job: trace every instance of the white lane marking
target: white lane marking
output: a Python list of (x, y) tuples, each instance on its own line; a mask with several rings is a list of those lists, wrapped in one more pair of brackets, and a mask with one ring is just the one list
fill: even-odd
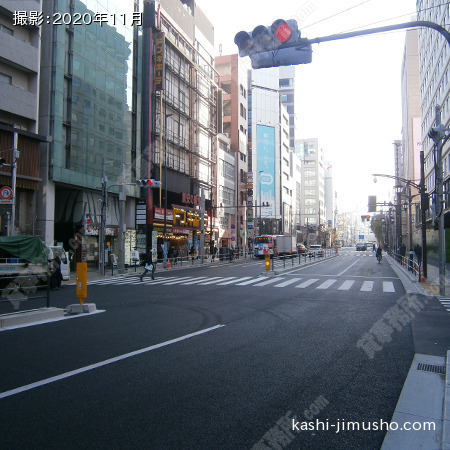
[(362, 286), (360, 290), (361, 291), (369, 292), (372, 291), (374, 282), (372, 281), (364, 281)]
[(92, 370), (135, 356), (151, 351), (200, 335), (225, 326), (225, 325), (220, 324), (215, 326), (205, 329), (154, 345), (115, 357), (93, 364), (42, 380), (23, 386), (0, 393), (0, 399), (4, 398), (23, 392), (48, 384), (67, 378)]
[(383, 292), (395, 292), (395, 290), (394, 286), (392, 282), (383, 281)]
[(337, 281), (336, 279), (331, 279), (327, 280), (317, 287), (315, 288), (318, 289), (327, 289)]
[(259, 281), (261, 281), (265, 279), (265, 277), (257, 277), (259, 278), (251, 279), (251, 280), (240, 283), (237, 283), (237, 285), (247, 285), (258, 282)]
[(293, 278), (293, 279), (285, 281), (281, 283), (274, 286), (275, 287), (284, 287), (294, 283), (298, 281), (302, 280), (302, 278)]
[(349, 290), (355, 282), (355, 280), (347, 280), (337, 289), (340, 290)]
[(358, 260), (356, 261), (345, 269), (345, 270), (335, 276), (339, 276), (338, 277), (342, 275), (354, 265), (359, 262)]
[[(233, 279), (236, 277), (229, 277), (228, 279), (232, 279), (229, 281), (218, 283), (218, 285), (227, 285), (250, 279), (252, 277), (242, 277), (237, 279)], [(227, 280), (227, 279), (226, 277), (225, 280)]]
[(252, 286), (265, 286), (271, 284), (272, 284), (283, 279), (284, 278), (275, 278), (275, 277), (268, 280), (264, 281), (260, 283), (255, 284)]
[(318, 281), (318, 279), (310, 279), (306, 281), (294, 287), (297, 288), (305, 288)]

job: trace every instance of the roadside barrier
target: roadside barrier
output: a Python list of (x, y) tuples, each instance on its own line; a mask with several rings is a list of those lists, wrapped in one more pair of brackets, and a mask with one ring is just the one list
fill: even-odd
[[(50, 299), (50, 283), (51, 275), (46, 273), (38, 274), (30, 274), (11, 276), (4, 276), (0, 277), (0, 314), (11, 312), (11, 304), (15, 312), (19, 311), (24, 303), (29, 308), (28, 301), (45, 300), (45, 306), (49, 309)], [(36, 307), (34, 303), (33, 307)], [(38, 306), (42, 307), (42, 304)]]

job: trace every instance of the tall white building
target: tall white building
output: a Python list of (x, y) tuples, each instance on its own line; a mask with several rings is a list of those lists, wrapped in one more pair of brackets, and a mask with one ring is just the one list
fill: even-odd
[(296, 139), (295, 144), (295, 152), (302, 162), (302, 167), (301, 176), (302, 180), (301, 187), (301, 199), (300, 222), (302, 226), (309, 224), (318, 225), (325, 222), (325, 164), (323, 151), (319, 146), (317, 137), (309, 139)]
[(286, 109), (282, 104), (279, 86), (279, 69), (274, 67), (269, 69), (253, 70), (249, 75), (249, 149), (251, 149), (251, 158), (249, 158), (249, 175), (253, 188), (253, 209), (255, 228), (255, 233), (262, 234), (289, 234), (292, 230), (295, 213), (295, 186), (294, 173), (291, 169), (291, 154), (289, 144), (289, 115)]
[[(450, 55), (450, 45), (442, 35), (434, 30), (426, 28), (419, 28), (420, 95), (421, 99), (421, 124), (422, 146), (425, 158), (425, 182), (428, 193), (435, 193), (435, 176), (434, 143), (428, 136), (428, 132), (436, 125), (435, 118), (435, 108), (438, 104), (441, 108), (441, 122), (445, 128), (450, 128), (450, 73), (449, 69)], [(418, 20), (431, 21), (447, 28), (450, 21), (450, 5), (437, 0), (417, 0)], [(446, 201), (444, 213), (449, 216), (449, 208), (448, 193), (450, 189), (450, 145), (448, 141), (444, 146), (442, 155), (444, 178), (444, 197)], [(434, 202), (433, 195), (430, 202)]]

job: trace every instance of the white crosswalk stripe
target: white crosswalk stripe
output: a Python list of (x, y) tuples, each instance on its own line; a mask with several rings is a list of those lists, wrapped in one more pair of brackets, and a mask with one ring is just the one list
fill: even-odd
[(362, 286), (360, 290), (365, 292), (369, 292), (373, 290), (373, 286), (374, 282), (372, 281), (364, 281)]
[(355, 282), (355, 280), (347, 280), (337, 289), (340, 290), (348, 290), (352, 287)]
[(304, 288), (308, 287), (318, 281), (318, 279), (310, 279), (294, 287), (299, 288)]
[(258, 277), (258, 278), (243, 282), (239, 283), (237, 283), (237, 285), (242, 286), (251, 284), (256, 282), (262, 280), (266, 279), (266, 277)]
[[(141, 283), (139, 276), (135, 276), (115, 278), (109, 278), (89, 281), (87, 285), (96, 285), (100, 286), (111, 285), (129, 285), (136, 284), (140, 285), (187, 286), (193, 285), (200, 286), (216, 285), (217, 286), (239, 286), (287, 288), (289, 287), (293, 288), (304, 289), (309, 288), (323, 291), (335, 289), (341, 291), (348, 291), (352, 289), (357, 289), (362, 292), (376, 292), (395, 293), (396, 289), (393, 281), (378, 280), (360, 280), (351, 279), (339, 281), (339, 279), (333, 278), (324, 279), (316, 278), (305, 279), (305, 278), (286, 276), (277, 276), (269, 277), (263, 275), (259, 276), (250, 276), (238, 277), (234, 276), (226, 277), (216, 276), (212, 277), (204, 276), (193, 277), (189, 276), (175, 277), (177, 276), (157, 278), (153, 281), (150, 276), (145, 277)], [(441, 302), (446, 308), (450, 310), (450, 299), (444, 297)]]
[[(217, 284), (220, 285), (227, 285), (239, 282), (243, 282), (244, 280), (248, 280), (252, 278), (253, 277), (243, 277), (236, 279), (234, 278), (236, 277), (229, 277), (228, 280), (230, 281), (225, 281)], [(223, 279), (226, 280), (227, 280), (227, 278)]]
[(438, 298), (440, 302), (449, 313), (450, 313), (450, 298), (446, 297), (438, 297)]
[(329, 279), (317, 287), (316, 289), (327, 289), (334, 284), (337, 280), (335, 279)]
[(303, 279), (301, 278), (292, 278), (292, 279), (285, 281), (274, 286), (275, 287), (285, 287), (289, 285), (297, 282)]
[(254, 286), (264, 286), (275, 283), (276, 282), (280, 280), (278, 279), (274, 277), (275, 278), (272, 278), (263, 282), (258, 283), (253, 285)]

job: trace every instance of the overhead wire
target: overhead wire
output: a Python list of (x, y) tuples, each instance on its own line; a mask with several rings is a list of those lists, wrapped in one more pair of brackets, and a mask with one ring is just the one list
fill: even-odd
[[(390, 17), (385, 19), (370, 23), (340, 32), (342, 33), (354, 31), (362, 28), (366, 28), (370, 26), (389, 21), (401, 18), (406, 17), (432, 9), (443, 6), (449, 5), (450, 1), (437, 5), (431, 6), (427, 8), (421, 9), (419, 11), (415, 11), (397, 16)], [(317, 24), (331, 19), (337, 16), (345, 13), (353, 9), (361, 6), (373, 0), (366, 0), (346, 9), (332, 15), (324, 18), (311, 24), (305, 26), (300, 29), (303, 30)]]

